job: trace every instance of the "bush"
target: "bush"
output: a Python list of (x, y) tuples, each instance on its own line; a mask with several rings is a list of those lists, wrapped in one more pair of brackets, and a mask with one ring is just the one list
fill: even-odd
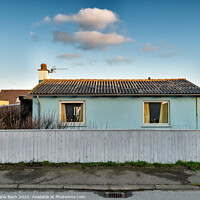
[(0, 129), (61, 129), (66, 128), (67, 125), (64, 126), (60, 124), (55, 122), (55, 115), (53, 114), (45, 115), (41, 117), (40, 122), (35, 118), (34, 120), (32, 117), (33, 116), (22, 117), (24, 112), (27, 112), (25, 111), (20, 111), (20, 106), (11, 106), (9, 107), (1, 107), (0, 110)]
[(13, 106), (11, 107), (4, 107), (0, 108), (0, 129), (12, 129), (17, 128), (21, 125), (19, 125), (20, 119), (20, 113), (19, 106)]

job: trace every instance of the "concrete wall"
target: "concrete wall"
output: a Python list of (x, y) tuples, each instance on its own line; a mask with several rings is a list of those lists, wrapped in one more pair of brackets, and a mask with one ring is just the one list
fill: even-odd
[(165, 163), (174, 163), (179, 160), (200, 162), (200, 130), (178, 130), (174, 131), (166, 130), (161, 131), (157, 130), (108, 130), (30, 130), (0, 130), (0, 163), (35, 162), (49, 161), (50, 162), (82, 162), (104, 162), (111, 161), (115, 162), (136, 161), (146, 161), (152, 163), (156, 162)]
[[(197, 121), (196, 115), (196, 97), (138, 97), (140, 98), (134, 97), (40, 97), (41, 107), (41, 116), (45, 115), (48, 116), (54, 113), (55, 121), (58, 121), (59, 117), (59, 101), (63, 101), (70, 100), (77, 101), (84, 100), (86, 109), (86, 124), (83, 126), (73, 127), (74, 129), (78, 128), (79, 129), (121, 129), (125, 130), (130, 129), (153, 129), (157, 128), (168, 129), (197, 129), (197, 122), (200, 124), (200, 116)], [(169, 101), (169, 125), (167, 126), (154, 125), (148, 126), (143, 124), (143, 101)], [(38, 112), (39, 108), (37, 100), (34, 97), (33, 102), (33, 117), (38, 116)], [(200, 100), (198, 99), (199, 104), (198, 107), (199, 115), (200, 113)], [(200, 129), (200, 125), (199, 124), (198, 129)]]

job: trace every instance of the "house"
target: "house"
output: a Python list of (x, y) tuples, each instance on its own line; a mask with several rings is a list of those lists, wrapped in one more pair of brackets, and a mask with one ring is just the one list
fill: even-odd
[(32, 97), (30, 96), (25, 95), (21, 95), (20, 97), (19, 95), (20, 105), (20, 114), (22, 119), (26, 119), (27, 117), (31, 117), (32, 115), (32, 103), (33, 105), (32, 101)]
[(24, 95), (24, 96), (28, 94), (31, 91), (29, 90), (1, 90), (0, 95), (0, 104), (5, 105), (14, 104), (18, 104), (20, 103), (19, 96)]
[(4, 101), (0, 100), (0, 106), (4, 106), (9, 105), (9, 101)]
[(9, 107), (12, 109), (11, 107), (15, 107), (17, 106), (19, 108), (21, 117), (23, 119), (32, 115), (32, 97), (26, 95), (31, 91), (29, 90), (16, 90), (10, 89), (12, 90), (1, 90), (0, 95), (0, 108), (4, 109), (4, 107)]
[(44, 63), (39, 70), (39, 83), (36, 87), (32, 89), (29, 95), (33, 96), (33, 117), (40, 118), (44, 116), (54, 116), (55, 122), (62, 122), (62, 124), (74, 129), (133, 129), (200, 129), (200, 118), (197, 113), (200, 113), (200, 87), (183, 78), (177, 79), (115, 79), (111, 80), (95, 79), (62, 80), (58, 79), (48, 79), (49, 71)]

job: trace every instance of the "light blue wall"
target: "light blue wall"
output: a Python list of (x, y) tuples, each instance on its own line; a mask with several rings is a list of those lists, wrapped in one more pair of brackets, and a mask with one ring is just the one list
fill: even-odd
[[(139, 129), (159, 128), (166, 129), (196, 129), (197, 125), (196, 114), (196, 97), (131, 97), (40, 97), (41, 109), (41, 117), (46, 116), (52, 115), (54, 112), (55, 120), (56, 122), (59, 118), (59, 101), (64, 101), (69, 100), (76, 101), (85, 100), (86, 116), (86, 122), (85, 126), (78, 127), (78, 129)], [(143, 101), (162, 101), (169, 101), (170, 126), (143, 126)], [(33, 116), (38, 118), (38, 112), (39, 108), (38, 103), (36, 98), (33, 98)], [(200, 115), (200, 99), (198, 99), (199, 104), (197, 109)], [(199, 127), (200, 130), (200, 116), (198, 121)]]
[(200, 129), (200, 97), (198, 97), (198, 117), (197, 122), (198, 120), (197, 125), (198, 123), (198, 129)]

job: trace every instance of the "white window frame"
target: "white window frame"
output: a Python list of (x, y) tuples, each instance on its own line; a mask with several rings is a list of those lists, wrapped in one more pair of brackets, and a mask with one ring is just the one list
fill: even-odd
[[(157, 126), (162, 125), (160, 126), (165, 125), (170, 125), (169, 118), (170, 120), (170, 115), (169, 110), (170, 102), (168, 101), (162, 100), (164, 101), (143, 101), (143, 125), (153, 126)], [(168, 123), (144, 123), (144, 103), (152, 103), (150, 102), (155, 103), (168, 103)]]
[[(74, 126), (79, 125), (85, 125), (85, 101), (70, 101), (64, 100), (66, 101), (59, 101), (59, 122), (63, 124), (64, 125)], [(72, 103), (82, 103), (83, 105), (83, 122), (62, 122), (61, 119), (61, 104), (65, 103), (63, 104)]]

